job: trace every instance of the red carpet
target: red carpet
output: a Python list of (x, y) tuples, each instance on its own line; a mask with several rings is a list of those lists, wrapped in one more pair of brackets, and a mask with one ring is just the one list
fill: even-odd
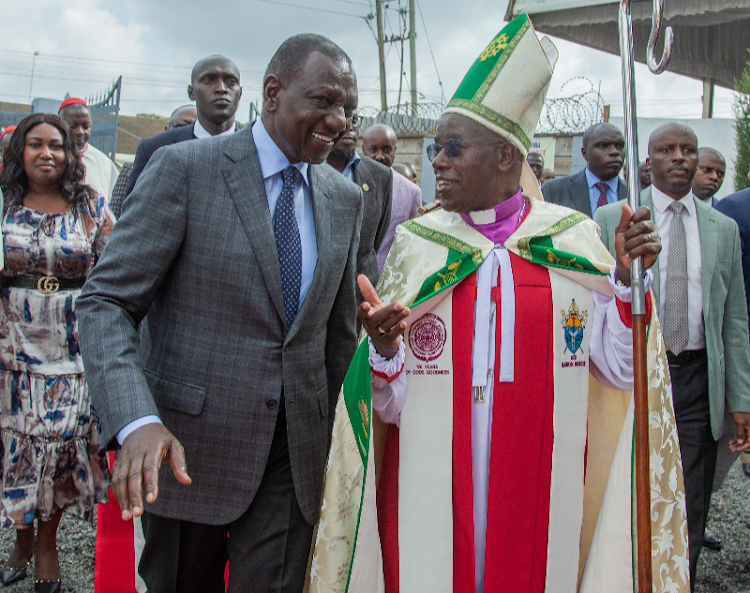
[(134, 549), (133, 525), (131, 521), (123, 521), (112, 491), (110, 489), (110, 503), (98, 505), (98, 513), (96, 547), (95, 584), (95, 593), (135, 593), (135, 581), (134, 564), (135, 560)]
[[(133, 521), (123, 521), (114, 495), (110, 489), (110, 503), (98, 505), (95, 571), (95, 593), (135, 593), (135, 563)], [(114, 457), (110, 456), (110, 466), (114, 468)], [(224, 579), (228, 580), (228, 563)]]

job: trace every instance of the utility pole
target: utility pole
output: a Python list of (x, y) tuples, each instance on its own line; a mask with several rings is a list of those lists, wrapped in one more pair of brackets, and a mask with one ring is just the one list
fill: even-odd
[(385, 66), (384, 38), (383, 29), (383, 13), (382, 0), (376, 0), (377, 30), (379, 56), (380, 70), (381, 107), (381, 111), (387, 111), (386, 73)]
[(418, 116), (417, 96), (417, 76), (416, 53), (416, 23), (415, 0), (409, 0), (410, 30), (410, 54), (411, 76), (411, 92), (412, 114), (413, 118)]
[(35, 51), (33, 54), (31, 75), (29, 95), (29, 103), (31, 106), (32, 97), (33, 81), (34, 77), (35, 63), (36, 55), (37, 57), (40, 53), (39, 51)]

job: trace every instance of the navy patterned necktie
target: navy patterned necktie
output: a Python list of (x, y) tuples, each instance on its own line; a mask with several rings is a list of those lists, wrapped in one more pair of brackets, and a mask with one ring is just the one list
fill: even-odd
[(302, 269), (302, 259), (300, 235), (295, 213), (295, 206), (294, 201), (296, 184), (299, 173), (297, 168), (290, 166), (282, 170), (283, 186), (276, 205), (274, 220), (274, 231), (280, 267), (285, 314), (286, 329), (290, 328), (298, 312), (300, 293)]

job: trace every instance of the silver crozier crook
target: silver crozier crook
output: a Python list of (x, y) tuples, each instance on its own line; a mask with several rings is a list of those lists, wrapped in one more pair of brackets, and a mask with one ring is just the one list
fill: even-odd
[[(642, 261), (640, 257), (631, 262), (632, 311), (633, 323), (634, 375), (635, 470), (636, 474), (637, 566), (636, 576), (638, 593), (652, 593), (651, 542), (648, 413), (648, 378), (645, 291)], [(627, 144), (628, 181), (628, 204), (634, 213), (640, 206), (640, 193), (636, 106), (631, 9), (631, 0), (621, 0), (619, 15), (620, 49), (623, 86), (625, 135)], [(656, 74), (662, 73), (667, 67), (671, 54), (674, 34), (669, 26), (665, 33), (665, 47), (661, 60), (657, 63), (655, 57), (655, 49), (661, 28), (663, 16), (664, 0), (653, 0), (652, 29), (648, 44), (647, 59), (650, 70)]]

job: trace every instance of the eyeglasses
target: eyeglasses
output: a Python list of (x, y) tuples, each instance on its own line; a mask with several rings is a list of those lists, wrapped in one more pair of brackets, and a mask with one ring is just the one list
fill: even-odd
[(362, 123), (363, 118), (355, 113), (346, 119), (350, 120), (352, 128), (356, 129), (360, 127)]
[(461, 156), (463, 150), (472, 146), (485, 145), (499, 145), (506, 144), (508, 141), (486, 142), (472, 142), (458, 143), (455, 139), (450, 139), (443, 144), (443, 145), (435, 143), (428, 146), (426, 148), (427, 155), (430, 162), (434, 162), (438, 155), (445, 150), (445, 154), (450, 160)]

